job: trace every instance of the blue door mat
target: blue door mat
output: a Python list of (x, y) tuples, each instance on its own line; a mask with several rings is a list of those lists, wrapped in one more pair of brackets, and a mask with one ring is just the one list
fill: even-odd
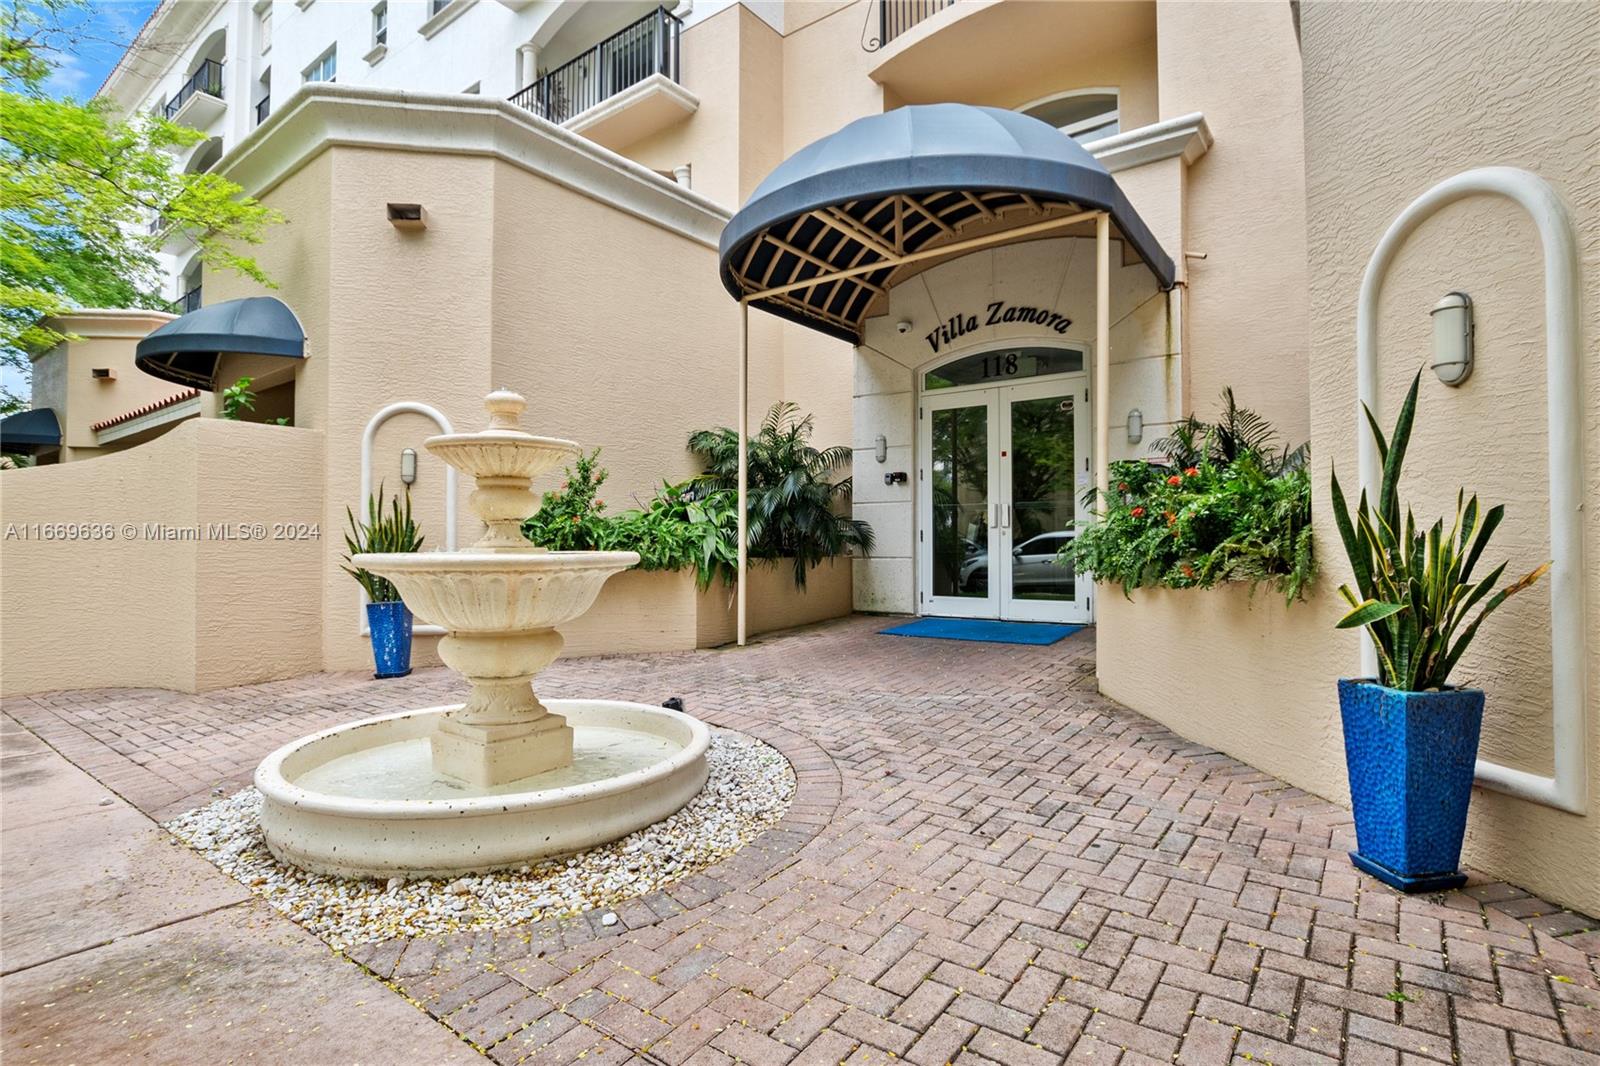
[(995, 620), (925, 617), (914, 621), (886, 628), (878, 632), (892, 635), (978, 642), (1031, 645), (1050, 645), (1082, 629), (1084, 625), (1072, 625), (1012, 622)]

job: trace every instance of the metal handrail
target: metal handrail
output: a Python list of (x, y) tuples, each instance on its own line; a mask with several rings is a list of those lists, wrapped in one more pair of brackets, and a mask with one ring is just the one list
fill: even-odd
[(878, 45), (881, 47), (927, 18), (952, 5), (957, 0), (880, 0)]
[(202, 305), (202, 286), (198, 285), (196, 287), (184, 293), (175, 304), (179, 313), (186, 314), (199, 309)]
[(515, 93), (509, 100), (554, 123), (564, 123), (573, 117), (653, 75), (664, 74), (676, 83), (680, 78), (680, 50), (681, 20), (660, 7)]
[(183, 106), (196, 92), (203, 92), (219, 99), (223, 97), (222, 78), (222, 64), (215, 60), (208, 60), (202, 62), (190, 78), (166, 104), (164, 109), (165, 117), (171, 121)]

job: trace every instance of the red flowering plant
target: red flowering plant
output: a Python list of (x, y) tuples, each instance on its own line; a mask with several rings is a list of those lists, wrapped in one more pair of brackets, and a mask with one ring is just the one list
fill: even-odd
[(1139, 587), (1192, 588), (1239, 580), (1269, 584), (1291, 601), (1302, 596), (1316, 569), (1312, 549), (1310, 493), (1306, 446), (1281, 452), (1272, 447), (1276, 434), (1265, 420), (1235, 403), (1230, 389), (1225, 391), (1223, 415), (1214, 426), (1191, 418), (1175, 427), (1173, 435), (1155, 443), (1153, 459), (1113, 462), (1110, 473), (1114, 490), (1095, 513), (1098, 521), (1084, 529), (1067, 550), (1076, 569), (1093, 573), (1097, 580), (1120, 583), (1126, 594)]
[(600, 547), (606, 522), (605, 505), (598, 492), (609, 474), (598, 462), (599, 448), (588, 454), (580, 456), (566, 472), (566, 478), (557, 491), (544, 493), (539, 511), (524, 522), (523, 534), (539, 545), (555, 550), (592, 550)]

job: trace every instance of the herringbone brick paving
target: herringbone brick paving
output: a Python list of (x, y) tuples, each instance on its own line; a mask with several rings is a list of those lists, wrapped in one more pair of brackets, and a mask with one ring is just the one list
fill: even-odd
[[(1600, 1064), (1600, 933), (1595, 922), (1479, 876), (1461, 893), (1405, 898), (1349, 867), (1349, 813), (1212, 750), (1191, 743), (1095, 694), (1090, 632), (1045, 649), (878, 636), (881, 619), (857, 618), (769, 640), (743, 651), (562, 661), (545, 676), (543, 694), (648, 700), (680, 695), (694, 714), (766, 738), (796, 763), (802, 787), (785, 823), (726, 863), (620, 909), (615, 927), (587, 919), (363, 946), (351, 956), (499, 1063), (811, 1064), (816, 1063), (1010, 1064), (1403, 1063)], [(454, 676), (435, 669), (382, 686), (357, 675), (326, 675), (196, 696), (150, 691), (63, 693), (7, 701), (6, 713), (154, 817), (166, 817), (244, 783), (271, 747), (318, 727), (381, 711), (449, 701), (462, 691)]]

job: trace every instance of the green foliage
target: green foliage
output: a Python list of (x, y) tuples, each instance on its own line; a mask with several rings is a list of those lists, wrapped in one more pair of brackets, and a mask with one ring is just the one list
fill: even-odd
[(609, 473), (598, 464), (598, 449), (580, 458), (566, 470), (567, 477), (559, 490), (545, 494), (538, 512), (524, 521), (522, 531), (532, 542), (554, 550), (602, 550), (635, 551), (641, 556), (640, 570), (695, 570), (699, 587), (706, 588), (717, 576), (731, 584), (736, 572), (736, 502), (723, 492), (698, 497), (692, 484), (663, 485), (644, 508), (605, 515), (606, 505), (598, 494)]
[[(802, 417), (795, 403), (774, 403), (748, 447), (748, 542), (751, 558), (793, 558), (795, 586), (803, 589), (808, 568), (855, 548), (869, 554), (875, 541), (871, 526), (842, 513), (851, 495), (851, 478), (831, 481), (832, 475), (851, 461), (851, 449), (844, 445), (819, 450), (809, 443), (814, 424), (810, 415)], [(726, 427), (691, 433), (687, 446), (702, 457), (707, 469), (694, 483), (704, 493), (736, 492), (739, 455), (737, 432)]]
[[(43, 0), (29, 4), (12, 4), (0, 18), (0, 364), (25, 374), (30, 370), (29, 354), (41, 352), (68, 338), (47, 320), (78, 307), (163, 307), (156, 253), (161, 237), (149, 233), (148, 219), (161, 216), (167, 228), (192, 233), (206, 268), (232, 270), (270, 287), (270, 278), (238, 246), (258, 244), (279, 215), (243, 194), (240, 186), (213, 173), (183, 173), (174, 160), (204, 139), (204, 134), (148, 114), (119, 116), (109, 100), (51, 99), (44, 87), (58, 64), (62, 15), (79, 5), (61, 0)], [(20, 397), (0, 394), (0, 409), (24, 406)]]
[(244, 413), (255, 410), (255, 394), (252, 389), (253, 379), (249, 377), (241, 377), (232, 385), (225, 388), (220, 395), (221, 402), (220, 417), (229, 420), (241, 420)]
[[(349, 564), (353, 555), (365, 553), (408, 553), (420, 551), (424, 540), (413, 520), (409, 491), (390, 500), (386, 509), (384, 488), (380, 483), (379, 490), (368, 498), (366, 523), (358, 523), (347, 506), (348, 531), (345, 536), (347, 551), (343, 558)], [(352, 565), (341, 567), (365, 589), (370, 602), (394, 602), (402, 599), (391, 582), (369, 571)]]
[(1093, 572), (1097, 580), (1120, 583), (1126, 594), (1139, 587), (1206, 588), (1228, 581), (1248, 581), (1253, 589), (1266, 582), (1292, 602), (1303, 596), (1315, 573), (1311, 523), (1310, 480), (1303, 463), (1306, 447), (1276, 452), (1272, 428), (1250, 410), (1238, 407), (1227, 389), (1222, 420), (1215, 427), (1191, 418), (1156, 445), (1171, 466), (1133, 460), (1109, 464), (1113, 491), (1098, 514), (1099, 521), (1083, 530), (1065, 551), (1079, 571)]
[[(1414, 421), (1421, 375), (1418, 371), (1400, 411), (1390, 440), (1386, 440), (1369, 408), (1363, 407), (1383, 465), (1378, 504), (1372, 508), (1363, 490), (1353, 519), (1335, 473), (1331, 486), (1333, 512), (1357, 586), (1341, 585), (1339, 591), (1353, 609), (1336, 624), (1340, 628), (1366, 627), (1377, 647), (1381, 683), (1396, 690), (1417, 691), (1445, 688), (1449, 675), (1487, 617), (1511, 596), (1535, 583), (1549, 568), (1549, 562), (1490, 595), (1508, 565), (1504, 562), (1480, 581), (1472, 581), (1472, 573), (1505, 511), (1499, 504), (1480, 516), (1477, 496), (1466, 499), (1464, 489), (1458, 490), (1457, 513), (1447, 534), (1441, 517), (1425, 532), (1420, 532), (1409, 507), (1402, 526), (1399, 480)], [(1457, 638), (1457, 632), (1480, 601), (1484, 605)]]

